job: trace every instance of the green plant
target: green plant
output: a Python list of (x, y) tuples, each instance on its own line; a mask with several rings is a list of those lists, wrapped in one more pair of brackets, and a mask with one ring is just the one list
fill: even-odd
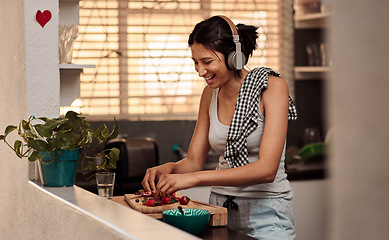
[[(120, 152), (118, 148), (104, 149), (101, 147), (107, 140), (118, 137), (118, 125), (114, 117), (114, 128), (111, 134), (105, 124), (101, 125), (95, 130), (91, 127), (90, 123), (77, 113), (73, 111), (68, 111), (65, 115), (57, 118), (35, 117), (31, 116), (26, 120), (23, 119), (18, 126), (10, 125), (6, 127), (4, 135), (0, 135), (0, 140), (4, 141), (16, 154), (20, 158), (28, 158), (29, 161), (33, 162), (37, 160), (41, 162), (43, 157), (40, 157), (39, 152), (43, 152), (48, 151), (53, 162), (55, 158), (52, 152), (64, 150), (72, 151), (78, 148), (82, 149), (81, 162), (82, 160), (82, 169), (86, 171), (108, 171), (116, 168), (116, 162), (118, 161)], [(7, 141), (7, 137), (15, 130), (20, 137), (11, 144)], [(102, 163), (96, 165), (96, 159), (103, 159)]]

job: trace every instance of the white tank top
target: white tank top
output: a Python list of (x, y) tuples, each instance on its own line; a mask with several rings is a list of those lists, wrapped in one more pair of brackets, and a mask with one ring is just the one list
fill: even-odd
[[(291, 198), (293, 195), (289, 182), (286, 178), (286, 175), (284, 165), (286, 143), (285, 143), (282, 155), (277, 174), (275, 178), (274, 182), (247, 186), (230, 187), (222, 186), (216, 186), (212, 187), (211, 191), (219, 194), (233, 196), (253, 198), (279, 198), (277, 197)], [(217, 112), (219, 87), (218, 89), (214, 89), (209, 110), (210, 123), (209, 140), (211, 146), (219, 156), (219, 163), (216, 170), (229, 168), (227, 161), (223, 158), (229, 126), (223, 124), (219, 121)], [(249, 163), (258, 161), (258, 154), (265, 121), (264, 115), (260, 112), (260, 117), (258, 122), (258, 126), (247, 138), (248, 157)]]

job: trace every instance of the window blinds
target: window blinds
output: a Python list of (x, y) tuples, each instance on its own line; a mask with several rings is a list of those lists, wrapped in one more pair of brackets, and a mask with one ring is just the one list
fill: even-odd
[[(206, 82), (196, 74), (187, 43), (188, 37), (197, 22), (214, 15), (225, 15), (232, 19), (235, 24), (241, 23), (259, 26), (258, 48), (248, 63), (248, 67), (268, 66), (281, 73), (284, 79), (292, 81), (293, 51), (293, 37), (292, 4), (291, 0), (179, 0), (172, 1), (135, 0), (82, 0), (80, 4), (80, 13), (79, 36), (75, 44), (73, 59), (75, 64), (93, 64), (97, 66), (92, 69), (85, 69), (81, 76), (80, 97), (73, 102), (72, 107), (92, 118), (106, 119), (113, 115), (119, 119), (142, 120), (196, 119), (201, 94)], [(292, 90), (291, 83), (288, 87)]]

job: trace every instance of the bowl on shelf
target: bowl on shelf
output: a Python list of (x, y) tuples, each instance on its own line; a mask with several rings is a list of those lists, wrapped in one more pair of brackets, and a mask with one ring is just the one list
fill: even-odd
[(316, 162), (320, 162), (324, 160), (327, 152), (327, 144), (323, 142), (319, 142), (315, 143), (311, 143), (306, 145), (298, 152), (297, 156), (303, 160), (303, 162), (307, 163)]
[(173, 226), (190, 233), (198, 236), (202, 234), (206, 228), (210, 219), (210, 211), (202, 209), (187, 209), (183, 209), (183, 215), (179, 209), (174, 209), (166, 210), (162, 212), (163, 221)]

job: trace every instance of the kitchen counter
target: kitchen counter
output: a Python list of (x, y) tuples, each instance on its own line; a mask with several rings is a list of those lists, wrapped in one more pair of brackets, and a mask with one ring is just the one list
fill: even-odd
[(305, 180), (316, 180), (325, 179), (327, 175), (327, 169), (324, 163), (313, 163), (311, 164), (295, 164), (291, 165), (291, 164), (287, 165), (285, 171), (287, 175), (287, 179), (290, 181)]
[(58, 201), (59, 204), (63, 204), (67, 208), (71, 208), (80, 215), (84, 216), (87, 221), (96, 222), (103, 225), (103, 231), (111, 232), (110, 236), (116, 236), (114, 239), (128, 240), (159, 239), (163, 236), (168, 236), (172, 239), (177, 239), (194, 240), (199, 238), (169, 225), (126, 207), (87, 191), (77, 186), (60, 188), (58, 187), (43, 187), (37, 182), (29, 181), (29, 184), (36, 190)]
[[(204, 233), (200, 236), (201, 239), (208, 240), (251, 240), (256, 239), (246, 235), (230, 229), (224, 226), (208, 226)], [(114, 196), (112, 200), (113, 201), (122, 205), (130, 208), (130, 207), (125, 200), (123, 196)]]

